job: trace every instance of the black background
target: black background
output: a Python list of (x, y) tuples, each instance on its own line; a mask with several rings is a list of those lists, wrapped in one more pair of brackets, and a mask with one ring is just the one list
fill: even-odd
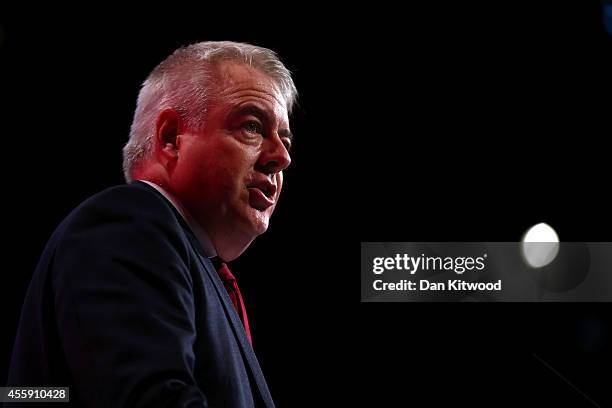
[(4, 381), (23, 297), (42, 248), (58, 223), (85, 198), (109, 186), (122, 183), (121, 148), (126, 141), (139, 87), (151, 69), (177, 47), (205, 39), (244, 41), (274, 49), (292, 71), (301, 96), (291, 124), (297, 140), (283, 195), (269, 230), (233, 265), (247, 302), (256, 351), (278, 406), (343, 405), (381, 406), (434, 406), (448, 399), (457, 403), (500, 405), (509, 401), (525, 406), (564, 401), (569, 406), (589, 406), (589, 401), (540, 362), (545, 361), (596, 402), (605, 405), (611, 335), (610, 308), (608, 304), (359, 304), (359, 241), (516, 241), (533, 223), (548, 222), (564, 241), (611, 241), (609, 119), (612, 109), (612, 39), (603, 28), (600, 2), (574, 2), (453, 3), (392, 9), (366, 7), (340, 11), (302, 7), (282, 16), (272, 12), (252, 13), (251, 9), (222, 10), (182, 8), (151, 15), (105, 10), (25, 10), (0, 14), (4, 224), (0, 383)]

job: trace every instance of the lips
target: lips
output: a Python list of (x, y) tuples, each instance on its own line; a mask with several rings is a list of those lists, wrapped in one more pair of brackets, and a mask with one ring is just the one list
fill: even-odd
[(268, 178), (259, 178), (248, 184), (247, 188), (249, 192), (249, 201), (250, 205), (258, 210), (263, 211), (275, 204), (275, 199), (277, 188)]

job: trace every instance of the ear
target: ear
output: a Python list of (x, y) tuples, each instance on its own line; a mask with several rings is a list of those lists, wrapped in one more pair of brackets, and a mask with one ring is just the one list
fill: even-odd
[(171, 108), (167, 108), (160, 112), (157, 118), (156, 127), (156, 142), (158, 149), (158, 153), (163, 162), (174, 161), (178, 158), (180, 139), (178, 136), (182, 133), (183, 127), (182, 119), (181, 118), (177, 111)]

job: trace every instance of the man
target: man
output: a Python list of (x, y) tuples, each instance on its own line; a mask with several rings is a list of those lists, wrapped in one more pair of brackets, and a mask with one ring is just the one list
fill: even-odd
[(111, 188), (85, 201), (59, 226), (48, 243), (28, 291), (14, 349), (9, 380), (9, 386), (69, 386), (72, 406), (103, 407), (190, 407), (219, 406), (236, 407), (273, 406), (273, 402), (252, 348), (246, 308), (235, 280), (225, 263), (238, 257), (259, 234), (265, 233), (282, 189), (284, 171), (290, 164), (291, 136), (288, 117), (297, 93), (289, 72), (270, 50), (245, 44), (226, 42), (204, 42), (181, 48), (154, 69), (140, 91), (129, 141), (124, 149), (124, 173), (129, 184)]

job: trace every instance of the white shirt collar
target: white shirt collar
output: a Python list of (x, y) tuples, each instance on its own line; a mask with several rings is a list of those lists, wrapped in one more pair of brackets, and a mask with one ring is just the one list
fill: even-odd
[(188, 225), (200, 243), (205, 254), (209, 259), (218, 255), (209, 237), (202, 227), (201, 227), (189, 213), (180, 203), (177, 199), (164, 189), (158, 185), (146, 180), (138, 180), (150, 186), (156, 190), (174, 206)]

